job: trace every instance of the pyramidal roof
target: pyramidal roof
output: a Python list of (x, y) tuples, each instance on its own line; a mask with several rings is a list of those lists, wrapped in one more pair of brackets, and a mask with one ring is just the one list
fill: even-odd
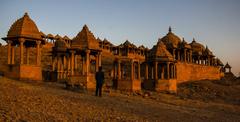
[(75, 38), (73, 38), (72, 42), (72, 46), (73, 48), (86, 49), (97, 49), (99, 48), (99, 44), (98, 42), (91, 31), (89, 29), (86, 24), (85, 26), (84, 24), (84, 26), (80, 32), (79, 32)]
[(161, 59), (166, 60), (173, 60), (173, 57), (170, 52), (166, 49), (166, 45), (160, 40), (161, 41), (158, 41), (157, 45), (156, 45), (151, 49), (150, 54), (151, 55), (161, 60)]
[(226, 68), (231, 68), (231, 67), (228, 63), (227, 61), (227, 64), (223, 67)]
[(25, 13), (23, 17), (14, 22), (10, 28), (7, 35), (8, 39), (10, 37), (25, 37), (30, 38), (41, 39), (41, 34), (38, 29), (34, 21), (29, 17), (28, 13)]

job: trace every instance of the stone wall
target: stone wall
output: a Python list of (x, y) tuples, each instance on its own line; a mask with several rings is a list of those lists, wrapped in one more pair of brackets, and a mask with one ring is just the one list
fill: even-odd
[(192, 64), (180, 62), (178, 62), (176, 63), (177, 77), (177, 82), (180, 83), (190, 81), (206, 80), (219, 80), (221, 77), (220, 68), (215, 66), (209, 66), (196, 64)]

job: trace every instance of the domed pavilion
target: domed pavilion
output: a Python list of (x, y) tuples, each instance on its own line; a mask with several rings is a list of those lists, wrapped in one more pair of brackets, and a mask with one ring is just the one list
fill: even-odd
[[(6, 41), (8, 45), (8, 62), (9, 68), (8, 73), (5, 73), (11, 77), (17, 78), (21, 80), (22, 79), (38, 80), (42, 80), (41, 69), (41, 62), (40, 47), (44, 42), (39, 31), (37, 26), (33, 20), (29, 17), (28, 13), (25, 13), (24, 16), (19, 19), (13, 23), (8, 32), (7, 37), (1, 38)], [(30, 53), (30, 49), (35, 49), (36, 51), (36, 59), (32, 61), (34, 61), (35, 62), (30, 62), (29, 58)], [(15, 53), (18, 46), (20, 48), (19, 53), (19, 60), (15, 60), (18, 58), (15, 58), (16, 54)]]

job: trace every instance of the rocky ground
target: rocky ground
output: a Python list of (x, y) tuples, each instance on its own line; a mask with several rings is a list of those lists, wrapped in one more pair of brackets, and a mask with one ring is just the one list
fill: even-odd
[(159, 93), (146, 91), (131, 93), (116, 91), (105, 91), (103, 97), (95, 97), (94, 92), (88, 91), (73, 91), (64, 89), (63, 85), (55, 83), (32, 83), (12, 80), (2, 77), (0, 79), (0, 121), (77, 121), (240, 121), (240, 85), (239, 81), (232, 83), (217, 81), (210, 81), (192, 82), (179, 85), (178, 94)]

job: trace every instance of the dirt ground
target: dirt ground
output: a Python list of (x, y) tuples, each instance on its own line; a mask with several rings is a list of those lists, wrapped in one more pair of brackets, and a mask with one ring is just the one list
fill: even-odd
[(158, 93), (146, 91), (131, 93), (117, 91), (105, 92), (103, 93), (103, 97), (95, 97), (94, 92), (88, 91), (76, 91), (66, 90), (62, 84), (45, 82), (41, 83), (32, 83), (12, 80), (2, 77), (0, 79), (0, 121), (18, 121), (22, 122), (29, 121), (102, 121), (205, 121), (240, 121), (240, 93), (239, 95), (240, 87), (239, 83), (231, 84), (218, 83), (221, 81), (206, 81), (186, 83), (179, 85), (179, 89), (177, 94)]

